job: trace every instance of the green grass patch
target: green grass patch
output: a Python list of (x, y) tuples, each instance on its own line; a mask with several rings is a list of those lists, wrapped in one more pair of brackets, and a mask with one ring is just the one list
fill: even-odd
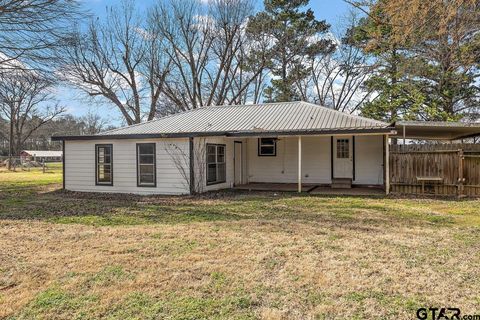
[(23, 171), (19, 169), (16, 171), (12, 171), (0, 170), (0, 190), (2, 191), (19, 192), (26, 191), (29, 189), (36, 188), (49, 185), (62, 183), (62, 170), (48, 171), (44, 173), (40, 170)]
[(134, 275), (124, 270), (123, 266), (108, 266), (103, 269), (97, 273), (88, 278), (85, 283), (85, 286), (89, 288), (97, 286), (104, 287), (117, 284), (125, 281), (134, 279)]
[(256, 319), (252, 310), (252, 301), (250, 297), (244, 295), (221, 298), (205, 297), (179, 296), (175, 294), (169, 294), (165, 297), (153, 297), (141, 292), (134, 292), (112, 308), (105, 317), (107, 319), (160, 319), (185, 320), (210, 319), (236, 319), (241, 320)]
[(76, 295), (75, 293), (69, 292), (57, 286), (53, 286), (44, 291), (39, 293), (29, 305), (17, 315), (10, 319), (26, 319), (50, 319), (54, 318), (61, 319), (82, 319), (88, 312), (88, 310), (93, 310), (95, 303), (99, 300), (98, 296), (91, 294), (84, 294)]

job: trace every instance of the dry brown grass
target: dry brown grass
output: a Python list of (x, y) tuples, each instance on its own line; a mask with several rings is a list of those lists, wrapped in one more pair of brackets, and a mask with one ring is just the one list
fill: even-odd
[(223, 194), (209, 198), (160, 198), (124, 197), (52, 192), (36, 196), (12, 194), (0, 200), (0, 317), (55, 319), (151, 319), (281, 319), (370, 318), (413, 319), (417, 308), (423, 306), (459, 306), (464, 313), (478, 313), (480, 301), (480, 243), (478, 201), (462, 201), (336, 198), (262, 194)]

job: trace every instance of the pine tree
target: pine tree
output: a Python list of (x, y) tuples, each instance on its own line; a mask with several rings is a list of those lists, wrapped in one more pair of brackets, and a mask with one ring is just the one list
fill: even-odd
[(480, 26), (477, 21), (480, 16), (480, 7), (470, 0), (454, 0), (450, 1), (436, 0), (427, 1), (417, 0), (379, 0), (370, 5), (368, 14), (360, 26), (351, 32), (352, 40), (363, 49), (365, 53), (370, 54), (377, 67), (365, 85), (377, 93), (375, 99), (366, 103), (361, 111), (364, 115), (387, 121), (394, 121), (404, 119), (442, 120), (450, 121), (465, 118), (476, 119), (479, 113), (480, 90), (477, 84), (479, 78)]
[(301, 10), (308, 5), (309, 0), (264, 0), (265, 9), (249, 19), (247, 31), (251, 36), (263, 35), (271, 42), (268, 52), (269, 58), (269, 67), (272, 77), (271, 84), (265, 90), (266, 100), (279, 102), (299, 100), (299, 95), (294, 85), (296, 81), (304, 79), (309, 76), (310, 71), (305, 62), (308, 58), (329, 52), (335, 48), (333, 42), (325, 37), (330, 27), (325, 21), (319, 21), (315, 19), (314, 13), (311, 9)]
[[(390, 122), (411, 118), (409, 112), (412, 106), (411, 85), (405, 71), (405, 64), (408, 64), (408, 60), (403, 49), (392, 38), (392, 31), (389, 25), (383, 22), (383, 12), (377, 9), (371, 11), (369, 16), (361, 20), (358, 26), (348, 31), (346, 38), (348, 42), (361, 48), (365, 53), (371, 57), (372, 62), (375, 66), (374, 71), (369, 78), (365, 81), (364, 85), (368, 90), (376, 93), (373, 99), (365, 103), (362, 109), (362, 115), (379, 120)], [(416, 100), (422, 100), (422, 98), (417, 96)]]

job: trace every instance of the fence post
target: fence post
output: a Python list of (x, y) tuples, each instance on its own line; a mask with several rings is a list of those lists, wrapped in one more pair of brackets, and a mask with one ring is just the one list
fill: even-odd
[(389, 135), (385, 135), (385, 169), (384, 167), (385, 175), (385, 191), (386, 195), (389, 195), (390, 191), (390, 162), (389, 139)]
[(458, 195), (459, 197), (463, 195), (464, 192), (463, 187), (464, 178), (463, 176), (464, 168), (463, 170), (464, 164), (464, 154), (463, 149), (459, 149), (458, 154), (459, 163), (458, 167), (459, 172), (458, 185)]

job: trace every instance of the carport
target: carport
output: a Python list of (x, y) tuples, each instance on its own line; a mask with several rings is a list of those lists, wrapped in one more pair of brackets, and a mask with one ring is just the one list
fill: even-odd
[[(399, 193), (420, 194), (430, 193), (440, 195), (461, 195), (480, 196), (480, 144), (472, 143), (463, 143), (465, 139), (480, 136), (480, 123), (446, 122), (404, 121), (399, 121), (392, 125), (398, 132), (390, 137), (403, 140), (403, 144), (390, 145), (389, 167), (391, 191)], [(407, 140), (432, 140), (438, 143), (418, 144), (405, 144)]]
[(390, 136), (393, 138), (427, 140), (458, 140), (475, 137), (480, 135), (480, 123), (449, 122), (441, 121), (397, 121), (391, 126), (395, 127), (397, 134)]

